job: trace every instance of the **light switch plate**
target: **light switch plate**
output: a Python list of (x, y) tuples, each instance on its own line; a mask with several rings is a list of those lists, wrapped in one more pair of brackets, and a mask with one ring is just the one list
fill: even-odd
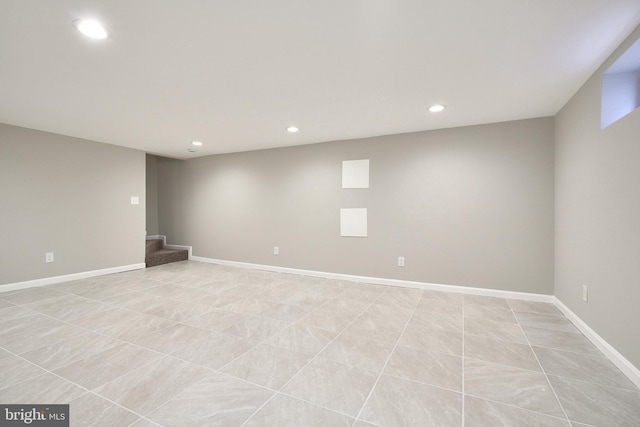
[(131, 204), (134, 205), (138, 205), (139, 203), (139, 197), (137, 196), (132, 196), (131, 199)]

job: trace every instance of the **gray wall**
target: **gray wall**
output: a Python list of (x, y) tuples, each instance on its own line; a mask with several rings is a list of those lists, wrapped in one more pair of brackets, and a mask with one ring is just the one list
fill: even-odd
[[(600, 335), (636, 366), (640, 368), (640, 340), (637, 333), (640, 322), (640, 193), (640, 111), (636, 110), (604, 130), (600, 130), (600, 93), (602, 72), (640, 35), (640, 27), (580, 90), (556, 117), (556, 262), (555, 295)], [(589, 303), (581, 301), (582, 284), (589, 288)]]
[(147, 154), (146, 157), (146, 235), (159, 235), (158, 214), (158, 197), (157, 174), (157, 156)]
[[(182, 161), (158, 158), (159, 218), (160, 230), (172, 244), (192, 245), (195, 256), (330, 272), (548, 294), (553, 294), (553, 118), (543, 118), (504, 123), (214, 156)], [(339, 208), (364, 207), (369, 209), (369, 238), (339, 237)], [(342, 160), (370, 159), (370, 189), (341, 189)], [(396, 267), (397, 256), (406, 256), (406, 268)], [(280, 256), (273, 255), (273, 246), (280, 246)]]
[[(145, 190), (145, 156), (144, 152), (48, 133), (0, 124), (0, 284), (4, 284), (144, 262)], [(45, 263), (45, 252), (55, 252), (55, 263)], [(130, 205), (130, 196), (140, 196), (141, 205)]]

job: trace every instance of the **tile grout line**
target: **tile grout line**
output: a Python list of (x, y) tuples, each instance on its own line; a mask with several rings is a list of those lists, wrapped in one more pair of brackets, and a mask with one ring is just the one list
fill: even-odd
[[(20, 382), (6, 388), (15, 386), (45, 375), (48, 373), (85, 391), (84, 393), (69, 401), (69, 406), (71, 401), (75, 400), (90, 394), (105, 400), (115, 405), (144, 419), (146, 419), (144, 416), (131, 409), (124, 406), (106, 397), (96, 393), (92, 390), (87, 388), (56, 373), (50, 370), (40, 366), (17, 354), (3, 348), (6, 351), (16, 357), (27, 362), (32, 365), (45, 371), (44, 373)], [(144, 365), (145, 366), (153, 362), (151, 362)], [(140, 420), (136, 420), (133, 422), (137, 422)]]
[[(315, 403), (310, 402), (306, 402), (315, 406), (322, 407), (322, 406)], [(339, 413), (339, 412), (332, 409), (326, 408), (324, 408), (331, 411)], [(306, 400), (293, 396), (291, 396), (299, 400), (304, 401)], [(520, 408), (516, 406), (513, 407), (516, 408), (523, 409), (525, 408)], [(554, 416), (544, 414), (547, 416), (553, 417)], [(487, 400), (491, 401), (491, 399), (484, 399)], [(623, 390), (627, 390), (625, 389), (620, 389)], [(285, 394), (286, 395), (285, 393), (281, 393), (281, 394)], [(505, 405), (508, 406), (512, 406), (510, 405)], [(537, 371), (535, 372), (539, 372), (541, 371)], [(537, 411), (533, 411), (531, 412), (535, 412)], [(530, 348), (532, 347), (530, 346), (529, 346)], [(294, 324), (296, 323), (295, 321)], [(246, 381), (248, 380), (243, 380)], [(615, 387), (618, 388), (620, 387)], [(497, 402), (500, 403), (502, 402)], [(526, 410), (529, 411), (531, 410)]]
[[(350, 322), (318, 352), (288, 380), (266, 401), (255, 411), (251, 415), (240, 427), (243, 427), (263, 408), (272, 400), (292, 381), (308, 366), (314, 361), (315, 361), (322, 352), (333, 343), (338, 336), (352, 324), (368, 309), (372, 306), (374, 302), (378, 300), (382, 294), (386, 291), (387, 286), (381, 285), (385, 288), (371, 303)], [(357, 420), (357, 416), (354, 420), (354, 424)], [(284, 393), (282, 394), (286, 395), (288, 394)], [(328, 300), (325, 304), (329, 302)], [(331, 411), (338, 412), (333, 410)]]
[[(118, 337), (107, 334), (98, 330), (93, 330), (81, 325), (74, 324), (67, 320), (56, 318), (46, 313), (42, 313), (34, 310), (32, 308), (21, 306), (21, 307), (29, 310), (35, 313), (48, 317), (52, 319), (66, 324), (70, 326), (85, 330), (85, 333), (92, 333), (121, 342), (117, 345), (127, 344), (146, 350), (156, 353), (162, 356), (171, 356), (171, 353), (166, 353), (147, 347), (141, 345), (132, 341), (128, 341)], [(79, 362), (108, 350), (107, 349), (93, 355), (82, 358), (59, 367), (58, 369), (68, 366), (69, 364)], [(148, 335), (165, 330), (176, 325), (170, 325), (168, 326), (154, 331)], [(134, 310), (123, 309), (141, 315), (147, 315), (143, 313), (132, 311)], [(34, 351), (48, 346), (46, 345), (29, 351)], [(201, 328), (197, 328), (208, 332), (212, 333), (212, 331)], [(159, 317), (158, 318), (166, 320), (171, 320)], [(179, 322), (173, 322), (177, 324), (182, 324)], [(152, 317), (156, 317), (158, 316), (148, 315)], [(73, 337), (68, 340), (74, 339)], [(176, 358), (176, 359), (180, 360), (182, 359)]]
[[(212, 372), (208, 376), (214, 373), (220, 373), (226, 375), (228, 375), (213, 369), (181, 359), (168, 353), (163, 353), (156, 350), (145, 347), (135, 343), (128, 342), (118, 338), (112, 337), (103, 333), (91, 330), (85, 327), (72, 324), (66, 320), (55, 319), (73, 326), (76, 326), (87, 331), (96, 333), (105, 337), (121, 341), (126, 344), (130, 344), (136, 347), (156, 353), (158, 353), (161, 357), (157, 360), (149, 362), (110, 381), (98, 387), (101, 387), (114, 381), (127, 374), (157, 362), (163, 358), (168, 357), (181, 362), (185, 362), (196, 366), (200, 366)], [(106, 397), (96, 393), (81, 385), (67, 379), (47, 369), (43, 368), (28, 360), (10, 351), (9, 352), (35, 366), (41, 368), (50, 373), (87, 391), (92, 394), (128, 411), (155, 425), (160, 425), (149, 419), (145, 416), (138, 413), (113, 401)], [(167, 403), (181, 393), (181, 392), (164, 402), (156, 408), (152, 410), (156, 410)], [(53, 318), (52, 316), (42, 313), (37, 312), (27, 307), (25, 308), (29, 310)], [(131, 425), (140, 421), (141, 420), (135, 420)], [(209, 331), (212, 335), (214, 331)], [(81, 359), (82, 361), (89, 357)], [(78, 397), (86, 395), (86, 393)], [(143, 313), (135, 312), (141, 314)]]
[[(274, 393), (274, 396), (267, 400), (271, 400), (276, 395), (282, 395), (308, 404), (322, 409), (342, 415), (349, 418), (354, 418), (352, 416), (334, 409), (329, 408), (302, 398), (259, 384), (243, 378), (237, 377), (229, 373), (217, 371), (210, 368), (206, 368), (212, 371), (207, 377), (213, 374), (221, 375), (236, 380), (247, 383), (251, 385), (268, 391)], [(170, 401), (182, 394), (182, 390), (181, 392), (152, 410), (155, 411), (166, 405)], [(246, 423), (249, 419), (245, 421)]]
[[(268, 344), (267, 341), (271, 338), (279, 334), (288, 328), (293, 326), (306, 317), (310, 315), (316, 311), (320, 308), (332, 301), (336, 296), (315, 308), (311, 312), (307, 313), (301, 318), (293, 322), (289, 323), (283, 328), (274, 333), (263, 340), (255, 343), (256, 345), (247, 350), (223, 365), (217, 368), (217, 372), (218, 371), (223, 368), (232, 363), (252, 350), (261, 344), (265, 344), (270, 345), (277, 348), (283, 348), (276, 345)], [(238, 337), (244, 339), (250, 339), (243, 337)], [(296, 350), (286, 349), (285, 350), (294, 351)], [(302, 370), (306, 365), (305, 365), (299, 370)], [(299, 353), (306, 354), (302, 352), (296, 351)], [(265, 318), (266, 317), (256, 316), (257, 317)], [(334, 339), (340, 334), (338, 333)], [(329, 344), (334, 340), (332, 339)], [(341, 293), (345, 292), (343, 290)], [(253, 385), (254, 383), (250, 381)], [(248, 318), (252, 316), (250, 315)], [(324, 350), (324, 348), (320, 351)], [(247, 319), (242, 319), (245, 320)], [(322, 328), (317, 328), (320, 329)], [(233, 334), (228, 334), (231, 335)], [(260, 386), (263, 387), (265, 386)]]
[(555, 398), (561, 409), (569, 426), (573, 425), (572, 424), (555, 390), (551, 384), (548, 377), (547, 373), (544, 368), (540, 362), (538, 357), (533, 348), (519, 320), (511, 306), (509, 306), (524, 337), (528, 345), (530, 350), (533, 354), (536, 360), (539, 365), (542, 372), (549, 387), (553, 393)]
[(517, 406), (517, 405), (509, 403), (505, 403), (497, 400), (491, 399), (481, 396), (477, 396), (473, 394), (468, 393), (467, 396), (472, 397), (476, 399), (482, 400), (515, 409), (538, 415), (542, 415), (546, 417), (552, 418), (563, 421), (568, 421), (561, 416), (552, 415), (545, 413)]
[[(90, 356), (85, 357), (56, 368), (60, 369), (70, 365), (90, 358), (123, 344), (126, 344), (158, 354), (159, 358), (146, 363), (115, 378), (95, 388), (97, 389), (111, 383), (130, 373), (146, 367), (163, 359), (168, 357), (175, 360), (188, 363), (198, 367), (202, 367), (213, 372), (218, 372), (210, 368), (181, 359), (168, 353), (164, 353), (132, 342), (127, 341), (96, 331), (86, 328), (86, 327), (73, 324), (68, 321), (56, 318), (48, 314), (44, 313), (38, 312), (29, 307), (20, 306), (20, 307), (41, 315), (48, 317), (74, 327), (82, 329), (89, 333), (94, 333), (101, 336), (121, 342), (116, 346), (102, 351)], [(148, 420), (145, 416), (110, 399), (78, 383), (64, 377), (51, 370), (37, 364), (3, 347), (0, 347), (14, 356), (31, 364), (53, 375), (86, 391), (85, 393), (75, 398), (76, 399), (90, 393), (142, 418)], [(43, 375), (44, 373), (35, 377), (24, 380), (11, 386), (18, 385)], [(164, 406), (165, 402), (159, 406)], [(163, 327), (161, 330), (167, 329)], [(42, 348), (47, 346), (37, 348)]]
[[(183, 394), (186, 389), (205, 380), (206, 379), (215, 374), (221, 374), (227, 376), (231, 376), (206, 367), (204, 368), (211, 371), (207, 375), (182, 389), (176, 394), (160, 404), (149, 411), (148, 414), (150, 414), (160, 409), (176, 398)], [(162, 425), (144, 416), (143, 418), (153, 423), (161, 426)], [(200, 366), (199, 364), (195, 366)], [(255, 384), (250, 382), (249, 382), (251, 384)]]
[[(106, 334), (73, 324), (65, 320), (58, 319), (47, 314), (38, 312), (28, 307), (20, 306), (35, 313), (43, 315), (59, 321), (68, 325), (80, 328), (90, 333), (95, 333), (104, 337), (116, 340), (122, 342), (118, 345), (126, 344), (155, 353), (159, 356), (159, 358), (146, 363), (115, 378), (95, 388), (97, 389), (111, 383), (132, 372), (139, 370), (168, 357), (178, 361), (187, 363), (217, 372), (207, 367), (189, 362), (167, 353), (163, 353), (153, 349), (142, 346), (136, 343), (126, 341)], [(4, 350), (18, 358), (23, 360), (55, 376), (84, 390), (86, 392), (73, 400), (84, 396), (89, 393), (94, 395), (121, 408), (138, 416), (143, 419), (151, 422), (157, 424), (132, 409), (124, 406), (78, 383), (64, 377), (51, 370), (43, 367), (3, 347)], [(107, 349), (92, 355), (72, 362), (55, 369), (59, 369), (95, 356), (111, 349)], [(12, 387), (16, 385), (21, 384), (39, 376), (44, 375), (44, 373), (35, 377), (27, 379), (11, 386)], [(165, 402), (159, 406), (164, 406)], [(134, 423), (140, 421), (136, 420)]]
[[(354, 427), (360, 418), (367, 404), (378, 384), (385, 371), (387, 366), (389, 362), (393, 356), (409, 324), (416, 312), (419, 300), (414, 306), (411, 314), (406, 321), (402, 331), (396, 340), (392, 350), (387, 357), (383, 366), (378, 376), (361, 407), (352, 425)], [(423, 293), (420, 295), (422, 299), (422, 297)], [(364, 422), (364, 420), (360, 420)]]
[[(67, 320), (60, 319), (54, 317), (49, 314), (37, 311), (30, 307), (26, 307), (27, 304), (31, 304), (33, 303), (28, 303), (24, 305), (14, 305), (15, 307), (19, 307), (29, 311), (34, 314), (38, 314), (52, 319), (68, 325), (69, 326), (76, 327), (84, 330), (88, 333), (94, 333), (102, 336), (106, 338), (113, 339), (121, 343), (117, 345), (127, 344), (145, 350), (155, 353), (161, 358), (168, 357), (180, 361), (188, 362), (188, 363), (205, 368), (213, 372), (216, 372), (238, 378), (232, 375), (219, 371), (220, 368), (216, 369), (211, 368), (206, 366), (195, 363), (193, 363), (175, 356), (173, 356), (173, 353), (164, 353), (160, 351), (150, 348), (142, 346), (134, 342), (126, 341), (120, 338), (109, 335), (99, 331), (90, 329), (84, 326), (74, 324)], [(36, 364), (35, 362), (32, 362), (16, 353), (10, 350), (4, 349), (9, 353), (45, 371), (61, 378), (66, 381), (78, 386), (90, 392), (94, 392), (81, 385), (63, 377), (48, 369)], [(55, 369), (59, 369), (67, 366), (74, 363), (80, 362), (84, 360), (95, 356), (101, 353), (111, 349), (107, 349), (92, 355), (88, 356), (69, 363)], [(97, 302), (101, 302), (101, 301), (88, 298), (81, 295), (63, 291), (58, 291), (65, 294), (65, 296), (76, 296), (80, 297), (89, 301)], [(142, 315), (146, 315), (154, 317), (158, 317), (140, 312), (122, 307), (114, 307), (120, 309)], [(322, 306), (328, 303), (333, 299), (339, 296), (341, 294), (338, 294), (334, 297), (333, 297), (326, 302), (317, 307), (308, 313), (303, 317), (305, 317), (315, 311)], [(270, 336), (273, 336), (279, 333), (283, 330), (297, 323), (297, 321), (289, 323), (283, 329), (278, 331)], [(212, 333), (209, 335), (219, 335), (224, 333), (219, 331), (215, 331), (199, 328)], [(136, 370), (144, 367), (160, 360), (160, 359), (153, 361), (149, 362), (135, 369)], [(239, 379), (264, 388), (268, 388), (245, 379), (239, 378)], [(262, 341), (256, 342), (256, 346), (264, 343), (270, 338), (268, 337)], [(112, 380), (105, 383), (100, 386), (101, 387), (112, 382), (116, 380), (121, 377), (117, 377)], [(30, 380), (28, 379), (15, 384), (17, 385), (24, 382)], [(47, 347), (43, 346), (29, 351), (36, 350), (40, 348)], [(153, 333), (163, 330), (168, 328), (163, 328)], [(232, 360), (232, 361), (242, 356), (240, 355)], [(225, 366), (232, 362), (228, 362), (226, 365), (221, 366), (221, 368)], [(174, 322), (177, 324), (182, 324), (182, 322)], [(196, 341), (196, 342), (207, 338), (206, 337), (201, 339)], [(226, 334), (231, 336), (238, 337), (231, 334)], [(342, 293), (347, 290), (345, 289), (339, 293)], [(252, 349), (242, 353), (245, 354)], [(362, 310), (364, 312), (368, 307)], [(159, 318), (163, 319), (167, 319), (165, 318), (159, 317)], [(106, 304), (110, 307), (112, 305)], [(40, 300), (45, 302), (46, 300)], [(237, 338), (243, 338), (242, 336)], [(122, 375), (120, 376), (126, 375), (126, 373)], [(372, 302), (370, 305), (374, 304)], [(170, 325), (170, 327), (174, 325)]]
[[(268, 390), (274, 391), (274, 395), (272, 398), (280, 392), (277, 390), (269, 389), (269, 388), (242, 378), (239, 378), (227, 373), (221, 372), (217, 369), (213, 369), (209, 367), (194, 363), (181, 359), (169, 353), (165, 353), (149, 348), (140, 345), (136, 343), (130, 342), (96, 331), (86, 328), (86, 327), (73, 324), (68, 321), (56, 318), (48, 314), (39, 312), (29, 307), (18, 306), (27, 309), (35, 314), (39, 314), (67, 324), (71, 326), (77, 327), (91, 333), (95, 333), (104, 337), (113, 339), (122, 342), (118, 345), (129, 344), (142, 349), (156, 353), (161, 357), (158, 359), (147, 363), (112, 380), (98, 387), (101, 387), (112, 382), (129, 373), (142, 368), (159, 361), (163, 358), (168, 357), (181, 362), (186, 362), (195, 366), (199, 366), (211, 371), (211, 374), (216, 373), (235, 378)], [(150, 421), (148, 418), (105, 397), (83, 386), (61, 376), (26, 359), (8, 350), (6, 350), (10, 353), (21, 359), (58, 377), (85, 390), (89, 393), (93, 394), (113, 404), (137, 415), (146, 420)], [(352, 416), (347, 415), (340, 412), (305, 400), (297, 397), (282, 393), (282, 394), (322, 408), (331, 411), (350, 417)], [(349, 288), (345, 288), (338, 294), (305, 315), (305, 317), (331, 301)], [(363, 309), (361, 313), (348, 325), (344, 329), (352, 323), (378, 299), (384, 292), (381, 292), (375, 300), (370, 303), (370, 305)], [(85, 299), (96, 302), (101, 302), (72, 293), (64, 292), (67, 295), (79, 296)], [(138, 312), (134, 310), (126, 309), (122, 307), (115, 307), (138, 314), (147, 315), (147, 314)], [(272, 335), (273, 336), (296, 323), (297, 321), (290, 323), (281, 330)], [(70, 363), (62, 367), (67, 366), (73, 363), (79, 362), (94, 356), (93, 355)], [(153, 409), (156, 410), (164, 405), (177, 396), (174, 396), (166, 402), (164, 402), (156, 408)], [(268, 337), (264, 340), (256, 343), (256, 346), (252, 347), (252, 349), (258, 345), (263, 343), (270, 338)], [(206, 330), (212, 334), (220, 334), (222, 332)], [(251, 349), (241, 355), (232, 360), (234, 360), (250, 351)], [(333, 340), (331, 340), (326, 346), (330, 345)], [(82, 396), (86, 395), (88, 393), (84, 393)], [(157, 317), (157, 316), (150, 315), (150, 316)], [(165, 327), (160, 330), (166, 329)], [(225, 363), (222, 367), (226, 366)], [(183, 392), (181, 391), (178, 395)], [(175, 322), (179, 324), (180, 322)], [(340, 334), (338, 333), (336, 337)], [(29, 380), (25, 380), (24, 382)]]
[[(103, 333), (92, 330), (85, 327), (76, 325), (64, 320), (54, 318), (54, 317), (44, 313), (38, 312), (28, 307), (26, 307), (13, 303), (9, 301), (7, 302), (13, 306), (25, 308), (35, 314), (40, 314), (52, 318), (56, 320), (74, 327), (77, 327), (81, 329), (85, 329), (86, 331), (91, 332), (110, 338), (112, 338), (123, 343), (127, 344), (147, 350), (152, 352), (157, 353), (163, 357), (169, 357), (178, 360), (183, 360), (169, 354), (160, 352), (149, 348), (143, 347), (137, 344), (130, 342), (122, 340), (122, 339), (107, 335)], [(30, 361), (25, 359), (11, 351), (7, 350), (8, 353), (26, 361), (30, 364), (35, 366), (45, 371), (63, 379), (63, 380), (71, 383), (76, 385), (82, 389), (87, 391), (92, 394), (112, 403), (117, 406), (122, 408), (127, 411), (140, 416), (140, 418), (149, 421), (149, 419), (143, 416), (138, 414), (134, 411), (120, 405), (88, 389), (65, 378), (61, 377), (53, 372), (43, 368)], [(379, 299), (386, 292), (384, 291), (378, 295), (358, 316), (344, 328), (319, 352), (311, 359), (309, 363), (317, 357), (319, 357), (319, 354), (339, 336), (344, 332), (344, 330), (358, 318)], [(277, 394), (281, 394), (307, 403), (311, 405), (325, 409), (335, 413), (341, 414), (347, 416), (351, 418), (352, 416), (342, 413), (333, 409), (327, 408), (323, 406), (316, 403), (310, 402), (306, 400), (299, 397), (293, 396), (283, 392), (279, 390), (272, 390), (275, 394), (269, 400), (273, 399)], [(465, 357), (464, 346), (464, 303), (463, 304), (463, 350), (462, 355), (463, 365), (462, 374), (463, 382), (462, 386), (463, 410), (463, 426), (464, 424), (464, 398), (465, 394), (464, 387), (464, 361)], [(377, 380), (367, 398), (353, 424), (357, 423), (358, 419), (362, 412), (374, 389), (382, 375), (383, 372), (390, 359), (387, 357), (387, 361)], [(480, 397), (477, 398), (494, 402), (507, 406), (511, 407), (516, 408), (530, 412), (541, 414), (543, 413), (537, 411), (533, 411), (525, 408), (521, 408), (517, 406), (505, 404), (501, 402), (493, 401), (493, 400)], [(269, 389), (268, 387), (265, 387), (247, 380), (225, 373), (219, 373), (233, 378), (237, 378), (240, 380), (248, 383), (253, 384), (262, 388)], [(568, 417), (553, 387), (551, 388), (566, 418), (562, 421), (569, 421)], [(78, 296), (78, 297), (105, 304), (111, 306), (111, 304), (103, 303), (102, 300), (96, 300), (89, 298), (82, 296), (84, 295), (69, 293), (64, 294)], [(396, 343), (392, 352), (389, 357), (392, 355), (396, 348), (399, 344), (400, 339), (404, 333), (408, 324), (407, 323)], [(283, 387), (287, 384), (303, 370), (308, 364), (307, 363), (297, 372)], [(124, 309), (123, 307), (112, 306), (114, 308), (118, 308), (144, 315), (148, 315), (148, 314), (137, 312), (133, 310)], [(524, 333), (526, 341), (529, 347), (532, 351), (533, 346), (531, 344), (527, 336)], [(542, 371), (550, 387), (549, 376), (544, 369)], [(283, 330), (297, 323), (301, 319), (299, 319), (287, 325)], [(218, 331), (214, 331), (207, 329), (207, 331), (211, 333), (210, 335), (221, 333)], [(521, 331), (523, 328), (516, 316), (516, 321)], [(534, 351), (534, 355), (539, 366), (542, 368), (539, 360), (537, 356)], [(261, 408), (260, 408), (255, 412), (251, 416), (243, 425), (247, 423)], [(218, 372), (217, 370), (202, 366), (213, 373), (214, 372)], [(563, 419), (551, 415), (545, 414), (544, 415), (558, 419)], [(414, 311), (412, 315), (409, 319), (409, 322), (412, 317), (415, 313), (416, 309), (414, 306)], [(337, 295), (329, 299), (327, 303), (337, 297)], [(265, 343), (269, 338), (269, 337), (259, 343)], [(313, 311), (314, 311), (324, 305), (323, 303), (321, 306), (316, 307)], [(340, 294), (344, 293), (348, 288), (345, 288)], [(515, 309), (511, 308), (511, 312), (515, 313)], [(619, 387), (613, 387), (618, 389), (627, 390)], [(310, 314), (312, 312), (308, 312), (303, 318)], [(87, 394), (86, 392), (79, 397), (85, 396)], [(275, 335), (281, 332), (281, 330), (273, 334)], [(199, 364), (193, 363), (193, 365), (200, 366)], [(264, 407), (268, 401), (261, 406)], [(219, 307), (213, 309), (211, 310), (219, 309)], [(389, 286), (385, 286), (385, 288), (389, 288)], [(413, 381), (419, 383), (421, 381)], [(164, 406), (165, 403), (159, 406)], [(137, 419), (134, 423), (139, 421)], [(175, 323), (181, 323), (180, 321)], [(92, 355), (87, 357), (93, 357)], [(592, 384), (598, 384), (597, 382)], [(202, 289), (200, 288), (194, 288), (197, 289)], [(583, 353), (575, 352), (581, 354)], [(84, 358), (80, 360), (87, 359)], [(347, 363), (346, 365), (351, 365)], [(142, 366), (149, 365), (146, 364)], [(469, 396), (474, 396), (470, 394)], [(187, 361), (185, 362), (192, 363)], [(37, 378), (37, 376), (33, 378)], [(590, 381), (586, 381), (590, 383)]]
[[(354, 418), (353, 416), (340, 411), (335, 409), (330, 408), (318, 403), (312, 402), (303, 398), (275, 389), (259, 384), (247, 379), (238, 377), (232, 374), (225, 372), (219, 371), (223, 367), (227, 365), (225, 363), (221, 368), (215, 369), (211, 368), (207, 368), (208, 367), (201, 365), (197, 366), (202, 366), (213, 371), (216, 373), (238, 380), (249, 383), (250, 384), (270, 391), (277, 395), (278, 394), (297, 400), (301, 401), (310, 405), (335, 413), (342, 415), (348, 418)], [(441, 389), (453, 392), (459, 393), (459, 391), (445, 388), (428, 384), (413, 380), (409, 380), (405, 379), (405, 380), (422, 384), (431, 386), (432, 387)], [(342, 332), (351, 324), (349, 324), (340, 332), (336, 334), (336, 337), (330, 341), (326, 346), (330, 345), (332, 341), (342, 334)], [(337, 363), (342, 364), (350, 367), (354, 367), (358, 369), (363, 369), (353, 365), (347, 363), (339, 362), (334, 362)], [(369, 424), (380, 427), (377, 423), (368, 422)], [(169, 402), (165, 402), (157, 408), (153, 410), (155, 410), (163, 406)], [(390, 375), (396, 378), (403, 379), (394, 375)], [(385, 342), (373, 339), (372, 339), (370, 340), (374, 341)], [(319, 355), (325, 347), (317, 353)], [(368, 308), (363, 309), (363, 314)], [(282, 348), (278, 346), (272, 345), (275, 347)], [(371, 304), (375, 303), (375, 299)], [(249, 350), (247, 352), (243, 353), (244, 356)], [(361, 314), (354, 320), (355, 321)], [(264, 341), (259, 344), (265, 343)], [(442, 353), (448, 355), (448, 353)], [(271, 397), (275, 399), (275, 396)], [(247, 422), (251, 419), (249, 419), (245, 422)], [(284, 348), (288, 351), (289, 349)], [(294, 349), (290, 351), (295, 351)], [(306, 352), (302, 354), (307, 354)], [(302, 370), (304, 368), (304, 367), (300, 369)], [(265, 406), (266, 404), (268, 402), (265, 402)], [(357, 419), (353, 421), (358, 421)], [(365, 371), (369, 370), (364, 369)], [(327, 303), (329, 302), (331, 301), (327, 301)], [(251, 416), (255, 415), (255, 413)], [(320, 306), (317, 307), (320, 308)], [(270, 345), (272, 344), (267, 344)], [(242, 356), (237, 356), (240, 357)]]

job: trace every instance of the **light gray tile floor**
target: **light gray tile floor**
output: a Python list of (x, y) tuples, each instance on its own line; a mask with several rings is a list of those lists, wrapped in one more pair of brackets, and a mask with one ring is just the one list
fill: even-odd
[(551, 304), (340, 281), (185, 261), (168, 265), (0, 294), (0, 403), (71, 403), (71, 426), (91, 425), (144, 427), (161, 426), (317, 426), (386, 427), (401, 426), (530, 427), (593, 427), (640, 426), (640, 391)]

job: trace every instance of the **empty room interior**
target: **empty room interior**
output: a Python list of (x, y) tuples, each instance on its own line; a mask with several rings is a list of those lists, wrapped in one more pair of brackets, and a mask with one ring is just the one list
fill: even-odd
[(74, 426), (340, 426), (591, 427), (640, 426), (640, 4), (637, 0), (493, 1), (447, 1), (271, 2), (0, 0), (0, 425), (38, 425), (48, 415)]

